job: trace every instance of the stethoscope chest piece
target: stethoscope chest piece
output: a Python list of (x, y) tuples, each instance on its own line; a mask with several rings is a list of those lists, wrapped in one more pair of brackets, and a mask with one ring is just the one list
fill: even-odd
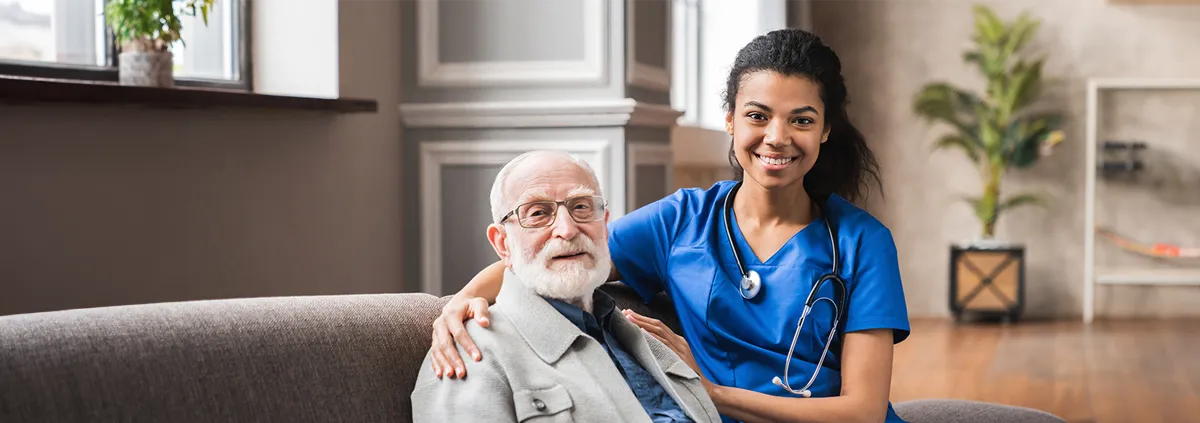
[(753, 270), (749, 270), (748, 273), (742, 276), (740, 287), (740, 292), (743, 298), (748, 299), (754, 298), (759, 292), (762, 286), (761, 279), (758, 273)]

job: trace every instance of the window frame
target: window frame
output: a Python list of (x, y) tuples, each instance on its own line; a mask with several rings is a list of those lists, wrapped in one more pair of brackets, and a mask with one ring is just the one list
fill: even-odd
[[(93, 65), (69, 64), (51, 62), (28, 61), (0, 58), (0, 76), (55, 79), (117, 83), (119, 79), (119, 53), (112, 30), (106, 24), (104, 31), (105, 65)], [(182, 87), (223, 89), (252, 92), (254, 88), (253, 84), (252, 37), (252, 0), (222, 0), (232, 3), (231, 14), (231, 23), (237, 42), (233, 43), (233, 55), (237, 63), (238, 80), (230, 80), (175, 76), (175, 85)]]

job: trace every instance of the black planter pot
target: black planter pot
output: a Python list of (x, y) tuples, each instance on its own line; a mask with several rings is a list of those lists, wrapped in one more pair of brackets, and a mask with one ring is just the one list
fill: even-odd
[(1006, 322), (1017, 322), (1021, 317), (1025, 303), (1025, 246), (1018, 244), (987, 241), (963, 245), (952, 245), (950, 251), (949, 282), (949, 305), (956, 321), (963, 321), (967, 316)]

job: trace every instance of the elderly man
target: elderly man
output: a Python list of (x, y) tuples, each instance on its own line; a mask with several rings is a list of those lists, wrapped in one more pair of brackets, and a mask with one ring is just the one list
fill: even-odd
[(559, 151), (534, 151), (518, 157), (501, 169), (494, 183), (491, 198), (494, 221), (487, 229), (488, 238), (505, 265), (504, 281), (495, 303), (488, 309), (490, 324), (484, 329), (472, 319), (465, 328), (482, 353), (482, 361), (467, 360), (467, 378), (442, 380), (431, 368), (432, 355), (427, 355), (411, 397), (415, 422), (485, 421), (674, 422), (715, 422), (721, 420), (698, 375), (670, 349), (626, 319), (609, 296), (596, 289), (608, 279), (611, 265), (607, 245), (608, 212), (597, 179), (587, 163)]

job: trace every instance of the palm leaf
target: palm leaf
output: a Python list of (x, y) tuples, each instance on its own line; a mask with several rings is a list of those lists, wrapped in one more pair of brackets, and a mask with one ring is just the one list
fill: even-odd
[(1028, 41), (1032, 36), (1040, 27), (1040, 22), (1032, 19), (1027, 12), (1023, 12), (1018, 17), (1013, 24), (1004, 41), (1003, 50), (1006, 56), (1010, 56), (1023, 48)]
[(970, 204), (978, 220), (982, 223), (990, 222), (996, 220), (998, 215), (998, 210), (982, 197), (964, 197), (964, 200)]
[(1015, 141), (1009, 150), (1007, 160), (1008, 164), (1017, 168), (1027, 168), (1032, 166), (1038, 159), (1043, 142), (1055, 131), (1060, 127), (1062, 117), (1058, 115), (1048, 114), (1021, 119), (1013, 135)]
[(962, 151), (974, 162), (979, 162), (981, 154), (979, 146), (965, 137), (959, 134), (947, 134), (940, 138), (934, 146), (939, 149), (951, 149), (956, 148)]
[(1044, 61), (1040, 59), (1026, 65), (1022, 61), (1020, 70), (1013, 73), (1011, 83), (1008, 94), (1008, 105), (1011, 111), (1017, 110), (1030, 104), (1041, 92), (1042, 70)]
[(951, 125), (957, 129), (970, 140), (982, 146), (975, 134), (976, 123), (975, 118), (982, 111), (987, 109), (986, 105), (979, 97), (972, 93), (960, 90), (946, 83), (938, 83), (925, 84), (918, 94), (913, 104), (914, 112), (930, 121), (938, 121)]
[(986, 7), (981, 5), (976, 5), (972, 8), (975, 19), (977, 35), (982, 42), (993, 43), (1001, 38), (1004, 30), (1004, 24), (993, 11)]
[(997, 207), (997, 212), (1003, 212), (1025, 205), (1033, 205), (1044, 206), (1045, 202), (1038, 196), (1031, 194), (1019, 194), (1011, 197), (1001, 202)]

